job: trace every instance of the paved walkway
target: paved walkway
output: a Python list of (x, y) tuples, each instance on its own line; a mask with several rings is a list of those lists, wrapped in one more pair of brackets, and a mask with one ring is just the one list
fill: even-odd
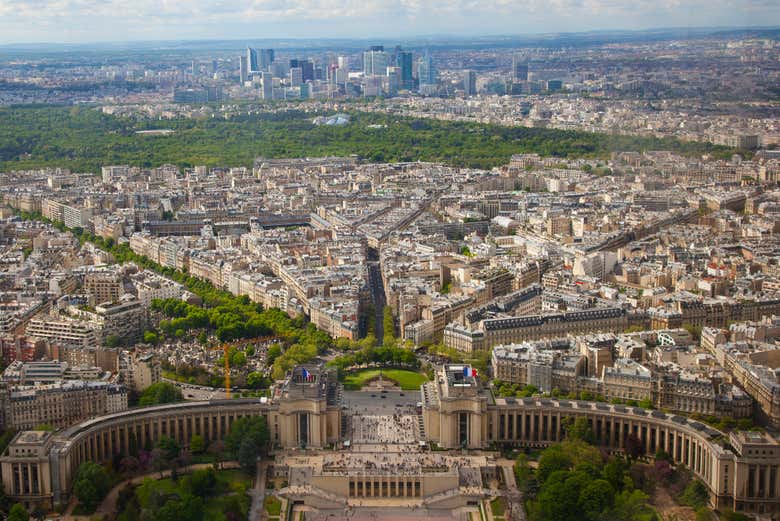
[(255, 485), (251, 491), (252, 499), (248, 519), (250, 521), (258, 521), (261, 519), (264, 508), (263, 507), (265, 495), (267, 470), (271, 462), (267, 461), (259, 461), (257, 465), (257, 472), (255, 481)]
[(463, 513), (446, 511), (434, 509), (430, 510), (422, 509), (411, 510), (394, 507), (389, 508), (365, 509), (325, 510), (308, 513), (307, 520), (316, 521), (420, 521), (424, 520), (437, 521), (463, 521), (468, 519), (468, 515)]
[[(508, 521), (525, 521), (526, 517), (521, 493), (516, 485), (513, 466), (515, 461), (509, 460), (499, 460), (498, 463), (503, 470), (507, 493), (506, 495), (507, 503), (507, 507), (504, 518)], [(488, 511), (490, 509), (488, 504)]]

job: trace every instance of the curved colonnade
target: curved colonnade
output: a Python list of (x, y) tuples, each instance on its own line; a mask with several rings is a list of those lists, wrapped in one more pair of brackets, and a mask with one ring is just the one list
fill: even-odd
[[(457, 400), (449, 408), (443, 400), (438, 407), (441, 446), (457, 448), (465, 442), (468, 447), (486, 446), (491, 444), (535, 447), (543, 447), (564, 440), (567, 419), (586, 418), (597, 445), (616, 451), (625, 451), (628, 443), (641, 454), (653, 456), (660, 450), (670, 455), (675, 464), (684, 466), (709, 487), (712, 507), (759, 513), (780, 513), (780, 445), (769, 435), (756, 432), (738, 432), (727, 435), (703, 423), (681, 416), (654, 410), (595, 402), (538, 398), (496, 398), (479, 407), (475, 401)], [(462, 434), (460, 426), (464, 426), (466, 434)]]
[(104, 463), (129, 454), (136, 448), (150, 447), (163, 436), (171, 437), (184, 447), (188, 446), (193, 435), (201, 435), (207, 443), (224, 438), (233, 422), (241, 417), (262, 415), (268, 417), (271, 406), (256, 399), (239, 399), (204, 402), (189, 402), (134, 409), (95, 418), (76, 425), (63, 431), (29, 439), (29, 443), (24, 439), (25, 432), (21, 433), (1, 459), (3, 484), (8, 495), (29, 505), (40, 504), (51, 507), (69, 499), (74, 474), (85, 460)]
[[(429, 438), (446, 448), (465, 446), (477, 449), (496, 444), (542, 447), (563, 440), (567, 418), (587, 418), (597, 444), (616, 451), (624, 450), (628, 439), (650, 456), (660, 450), (667, 452), (676, 463), (687, 466), (710, 489), (712, 506), (756, 513), (780, 512), (780, 447), (775, 440), (761, 433), (733, 433), (728, 436), (699, 422), (662, 412), (602, 403), (536, 398), (519, 399), (497, 398), (488, 401), (472, 400), (443, 401), (424, 411), (425, 430)], [(130, 453), (134, 447), (149, 447), (163, 436), (170, 436), (186, 447), (193, 435), (201, 435), (208, 442), (223, 439), (233, 422), (241, 417), (263, 415), (268, 419), (272, 440), (280, 447), (298, 446), (301, 438), (295, 431), (302, 425), (293, 418), (306, 412), (306, 403), (297, 403), (284, 414), (280, 413), (278, 404), (256, 399), (242, 399), (205, 402), (187, 402), (125, 411), (92, 419), (58, 433), (21, 433), (0, 460), (4, 487), (11, 498), (29, 504), (54, 505), (68, 500), (75, 470), (85, 461), (107, 462)]]

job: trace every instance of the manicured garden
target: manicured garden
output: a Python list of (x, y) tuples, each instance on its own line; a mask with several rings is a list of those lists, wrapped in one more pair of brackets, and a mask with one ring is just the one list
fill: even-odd
[(345, 390), (359, 390), (367, 383), (380, 375), (380, 372), (383, 379), (393, 381), (403, 390), (418, 390), (421, 384), (425, 383), (429, 379), (423, 374), (412, 371), (400, 369), (366, 369), (348, 373), (344, 377), (343, 381)]
[(491, 510), (494, 521), (502, 521), (504, 518), (506, 510), (506, 498), (502, 497), (495, 497), (490, 503)]

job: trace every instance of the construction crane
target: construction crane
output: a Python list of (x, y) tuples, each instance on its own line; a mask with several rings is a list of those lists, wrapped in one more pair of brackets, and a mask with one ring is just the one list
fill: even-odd
[(225, 377), (224, 375), (225, 383), (226, 396), (229, 400), (231, 397), (230, 374), (229, 355), (228, 357), (229, 345), (224, 343), (223, 348), (223, 356), (225, 368)]
[(223, 351), (225, 388), (226, 396), (229, 400), (231, 397), (230, 372), (230, 363), (228, 354), (231, 346), (246, 345), (250, 343), (258, 343), (269, 342), (281, 338), (275, 334), (262, 337), (258, 337), (240, 340), (231, 344), (226, 343), (212, 349), (220, 349)]

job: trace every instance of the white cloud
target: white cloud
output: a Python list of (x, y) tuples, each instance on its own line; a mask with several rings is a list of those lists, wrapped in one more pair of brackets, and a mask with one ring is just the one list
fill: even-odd
[(780, 3), (775, 0), (210, 0), (0, 0), (0, 41), (75, 41), (143, 39), (271, 37), (366, 36), (385, 37), (440, 33), (463, 34), (534, 33), (619, 28), (643, 28), (663, 26), (748, 25), (770, 25), (780, 23)]

